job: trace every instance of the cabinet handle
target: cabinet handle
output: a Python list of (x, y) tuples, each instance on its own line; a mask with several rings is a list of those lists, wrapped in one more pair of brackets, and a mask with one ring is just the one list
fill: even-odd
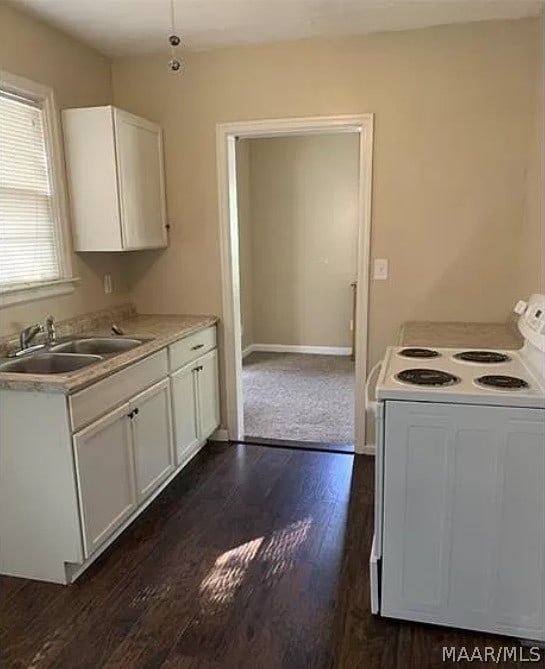
[(133, 412), (135, 414), (133, 415), (138, 415), (139, 413), (139, 408), (135, 408)]
[(134, 411), (132, 411), (127, 414), (128, 419), (129, 417), (131, 420), (134, 416)]
[(197, 350), (204, 347), (204, 344), (201, 343), (191, 347), (191, 350)]
[(192, 369), (193, 372), (198, 372), (202, 370), (203, 368), (202, 364), (201, 366), (198, 366)]

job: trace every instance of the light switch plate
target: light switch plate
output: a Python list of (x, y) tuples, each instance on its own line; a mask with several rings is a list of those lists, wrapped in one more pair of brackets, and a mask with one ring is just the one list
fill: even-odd
[(388, 277), (388, 259), (382, 259), (376, 258), (378, 259), (374, 259), (373, 272), (373, 278), (376, 280), (386, 280)]

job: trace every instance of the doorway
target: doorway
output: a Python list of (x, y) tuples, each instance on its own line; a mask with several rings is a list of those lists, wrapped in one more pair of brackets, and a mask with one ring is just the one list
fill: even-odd
[(245, 440), (255, 442), (255, 438), (300, 442), (304, 448), (313, 441), (324, 450), (354, 445), (354, 357), (352, 353), (353, 319), (353, 287), (357, 272), (359, 134), (347, 132), (265, 138), (238, 139), (236, 145), (242, 352), (242, 370)]
[(358, 287), (354, 325), (358, 334), (355, 340), (355, 382), (354, 405), (355, 427), (354, 441), (356, 452), (363, 453), (367, 451), (365, 444), (365, 397), (364, 390), (367, 367), (367, 339), (368, 281), (371, 205), (373, 116), (369, 115), (279, 120), (220, 124), (217, 128), (217, 158), (219, 193), (222, 262), (224, 361), (228, 438), (234, 441), (243, 441), (245, 435), (242, 378), (243, 369), (242, 358), (241, 299), (239, 237), (239, 207), (237, 189), (237, 139), (249, 139), (315, 135), (331, 135), (335, 133), (355, 133), (358, 139), (359, 170), (357, 208), (357, 277)]

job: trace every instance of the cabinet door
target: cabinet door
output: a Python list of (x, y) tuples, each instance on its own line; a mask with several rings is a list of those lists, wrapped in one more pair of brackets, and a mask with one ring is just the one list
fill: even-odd
[(198, 396), (198, 424), (199, 430), (198, 435), (201, 442), (205, 441), (217, 428), (220, 420), (219, 401), (218, 364), (218, 357), (217, 350), (214, 350), (197, 360), (198, 366), (197, 380)]
[(156, 124), (116, 109), (115, 115), (116, 148), (123, 240), (124, 249), (132, 249), (155, 248), (167, 246), (163, 156), (161, 128)]
[(174, 469), (171, 422), (169, 381), (166, 379), (140, 394), (131, 400), (130, 405), (132, 418), (131, 420), (135, 465), (137, 494), (139, 502), (149, 495)]
[(198, 361), (172, 374), (171, 380), (172, 402), (176, 457), (177, 465), (184, 464), (199, 447), (199, 439), (197, 421), (196, 386), (196, 380)]
[(130, 516), (136, 506), (133, 459), (132, 455), (130, 421), (128, 417), (129, 407), (128, 402), (73, 436), (85, 552), (87, 558)]

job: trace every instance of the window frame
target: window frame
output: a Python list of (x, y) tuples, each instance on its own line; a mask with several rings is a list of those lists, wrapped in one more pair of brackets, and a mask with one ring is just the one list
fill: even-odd
[(25, 78), (0, 70), (0, 89), (39, 103), (43, 112), (44, 137), (51, 178), (51, 200), (54, 223), (54, 233), (58, 252), (60, 276), (57, 280), (29, 282), (0, 286), (0, 309), (19, 303), (37, 300), (73, 292), (75, 283), (80, 279), (73, 276), (72, 259), (72, 249), (68, 210), (66, 176), (59, 113), (56, 105), (54, 92), (52, 88)]

